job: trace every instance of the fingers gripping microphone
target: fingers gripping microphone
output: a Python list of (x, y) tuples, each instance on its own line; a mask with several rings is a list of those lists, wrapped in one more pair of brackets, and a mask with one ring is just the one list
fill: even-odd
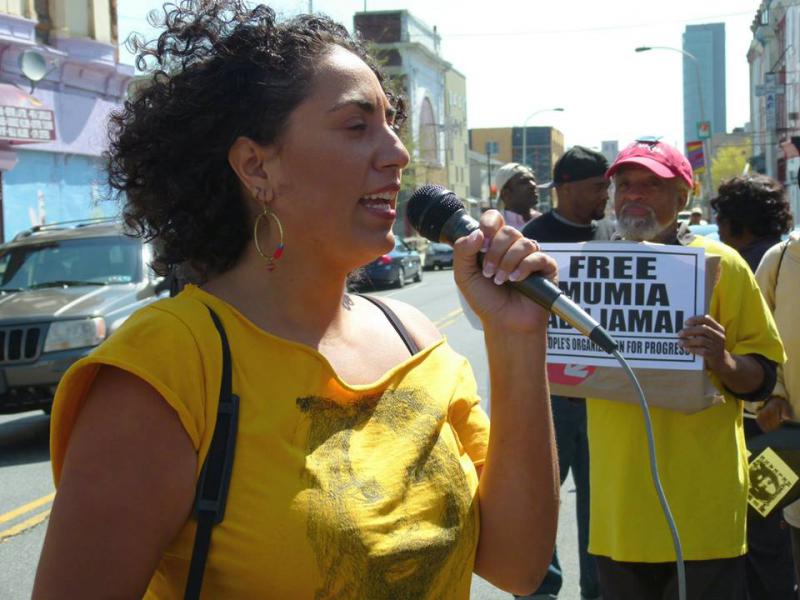
[[(424, 237), (431, 241), (452, 244), (460, 238), (466, 236), (479, 227), (479, 223), (465, 211), (462, 203), (454, 193), (438, 185), (426, 185), (415, 191), (408, 203), (407, 216), (413, 227)], [(553, 312), (611, 355), (619, 347), (607, 331), (549, 280), (542, 276), (533, 274), (521, 281), (503, 283), (511, 286), (549, 311)], [(480, 263), (484, 255), (480, 254), (478, 258)]]

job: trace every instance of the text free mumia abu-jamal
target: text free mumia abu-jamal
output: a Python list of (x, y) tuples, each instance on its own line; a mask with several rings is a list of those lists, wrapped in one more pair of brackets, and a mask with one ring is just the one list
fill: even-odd
[[(586, 278), (597, 281), (562, 281), (558, 283), (562, 291), (583, 308), (608, 331), (617, 333), (630, 332), (660, 334), (677, 334), (683, 327), (685, 317), (684, 310), (671, 310), (667, 284), (656, 282), (656, 256), (598, 256), (576, 255), (570, 257), (569, 274), (570, 279), (576, 279), (583, 271)], [(570, 325), (551, 313), (549, 326), (553, 329), (569, 329)]]

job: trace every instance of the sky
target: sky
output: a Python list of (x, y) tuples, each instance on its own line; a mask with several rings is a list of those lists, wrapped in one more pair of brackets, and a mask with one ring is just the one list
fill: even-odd
[[(355, 11), (406, 9), (431, 26), (435, 26), (442, 37), (441, 56), (467, 77), (468, 126), (472, 128), (521, 126), (528, 116), (545, 108), (564, 107), (564, 112), (542, 112), (531, 119), (528, 125), (553, 126), (564, 133), (566, 146), (578, 144), (599, 148), (601, 140), (619, 140), (621, 147), (641, 135), (657, 135), (680, 148), (683, 144), (682, 59), (680, 53), (662, 50), (634, 53), (635, 46), (682, 47), (682, 34), (687, 24), (725, 22), (726, 34), (727, 131), (749, 121), (749, 70), (746, 57), (752, 38), (750, 27), (759, 5), (759, 0), (674, 0), (665, 3), (648, 0), (495, 0), (479, 2), (474, 0), (277, 0), (268, 4), (285, 17), (310, 10), (327, 14), (351, 29)], [(155, 0), (119, 0), (120, 39), (135, 31), (151, 37), (154, 31), (146, 23), (146, 14), (163, 3)], [(122, 51), (122, 61), (133, 63), (133, 57)]]

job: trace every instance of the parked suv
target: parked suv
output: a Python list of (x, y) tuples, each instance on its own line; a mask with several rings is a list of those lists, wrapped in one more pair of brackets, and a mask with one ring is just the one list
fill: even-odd
[(166, 294), (166, 282), (150, 269), (152, 247), (140, 240), (125, 235), (120, 224), (108, 220), (38, 226), (20, 233), (10, 242), (0, 246), (0, 414), (39, 409), (49, 412), (56, 386), (66, 369), (115, 331), (135, 310)]

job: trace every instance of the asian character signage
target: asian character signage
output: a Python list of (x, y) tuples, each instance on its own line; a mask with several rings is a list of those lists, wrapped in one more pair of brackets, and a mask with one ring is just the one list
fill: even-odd
[(48, 142), (56, 139), (54, 112), (43, 108), (30, 108), (6, 105), (0, 105), (0, 138), (17, 142)]

